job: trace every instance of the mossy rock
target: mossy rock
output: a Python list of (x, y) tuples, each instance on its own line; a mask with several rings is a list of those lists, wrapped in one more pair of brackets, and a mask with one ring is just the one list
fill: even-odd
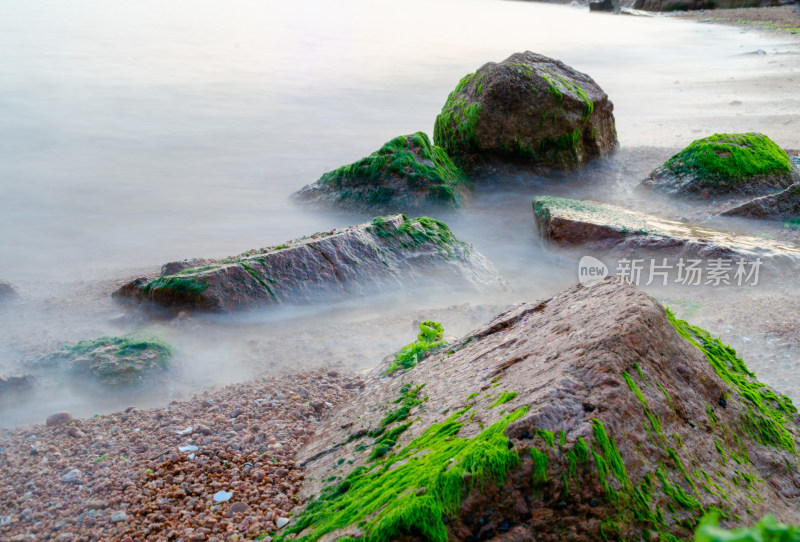
[(665, 193), (678, 195), (695, 194), (702, 196), (732, 194), (764, 194), (779, 191), (800, 180), (800, 173), (793, 165), (787, 153), (766, 136), (759, 133), (717, 134), (694, 141), (655, 170), (641, 184)]
[(574, 286), (546, 300), (513, 306), (474, 332), (401, 372), (387, 375), (379, 367), (366, 376), (367, 389), (333, 415), (298, 453), (295, 462), (304, 469), (306, 507), (295, 512), (289, 524), (276, 535), (276, 541), (388, 540), (534, 540), (545, 542), (610, 540), (689, 541), (706, 512), (719, 511), (725, 528), (752, 525), (769, 512), (782, 522), (798, 523), (797, 470), (800, 459), (800, 418), (791, 400), (760, 383), (736, 352), (706, 331), (686, 323), (632, 285), (610, 279), (587, 286)]
[(444, 148), (456, 164), (469, 174), (490, 172), (509, 167), (528, 169), (538, 172), (567, 171), (575, 169), (596, 157), (609, 155), (618, 146), (612, 102), (592, 78), (556, 60), (530, 52), (515, 54), (500, 63), (487, 63), (475, 72), (464, 77), (450, 94), (434, 125), (434, 143)]
[(124, 337), (113, 337), (105, 336), (97, 339), (82, 341), (72, 346), (66, 346), (40, 360), (40, 365), (58, 367), (76, 375), (90, 375), (105, 385), (114, 386), (123, 386), (139, 383), (156, 373), (166, 369), (173, 354), (173, 348), (163, 340), (152, 338), (146, 339), (128, 336)]
[(295, 195), (302, 200), (330, 203), (341, 207), (378, 209), (409, 212), (436, 205), (461, 207), (464, 199), (471, 193), (472, 184), (468, 177), (454, 164), (443, 149), (432, 144), (425, 133), (419, 132), (413, 134), (396, 137), (382, 146), (379, 150), (356, 162), (326, 173), (314, 184), (306, 186)]

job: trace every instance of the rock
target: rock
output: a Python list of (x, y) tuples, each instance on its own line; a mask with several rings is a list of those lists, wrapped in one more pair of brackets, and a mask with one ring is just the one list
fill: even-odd
[(70, 427), (67, 431), (68, 436), (72, 437), (73, 438), (85, 438), (86, 434), (82, 431), (80, 430), (76, 427)]
[(300, 190), (295, 196), (301, 200), (333, 204), (340, 207), (381, 210), (393, 212), (418, 212), (433, 205), (462, 206), (463, 199), (469, 196), (473, 185), (465, 174), (454, 164), (442, 148), (431, 144), (427, 135), (421, 132), (394, 138), (369, 156), (354, 163), (324, 174), (317, 182)]
[(757, 219), (786, 220), (797, 220), (800, 216), (800, 183), (797, 183), (782, 191), (776, 194), (761, 197), (745, 203), (727, 211), (720, 213), (725, 216), (738, 216)]
[(673, 195), (702, 195), (741, 194), (763, 194), (784, 189), (796, 182), (800, 182), (800, 172), (793, 167), (786, 152), (761, 133), (717, 134), (693, 142), (654, 171), (642, 182), (642, 186)]
[(223, 490), (221, 490), (214, 494), (213, 498), (214, 502), (226, 502), (232, 498), (233, 494), (232, 492), (228, 492)]
[(775, 0), (635, 0), (633, 3), (633, 8), (638, 10), (667, 12), (710, 9), (726, 9), (743, 8), (760, 7), (776, 5)]
[(90, 375), (104, 384), (111, 386), (123, 386), (139, 383), (151, 376), (166, 369), (172, 356), (172, 347), (163, 340), (155, 338), (148, 339), (130, 336), (124, 337), (103, 337), (92, 340), (82, 341), (73, 346), (66, 346), (38, 361), (38, 365), (59, 368), (77, 375)]
[(425, 217), (410, 220), (401, 214), (388, 217), (379, 217), (368, 223), (305, 237), (280, 246), (247, 253), (202, 267), (185, 270), (180, 274), (147, 280), (137, 279), (113, 293), (115, 299), (170, 311), (191, 309), (218, 312), (230, 312), (286, 303), (300, 304), (332, 299), (367, 295), (381, 291), (436, 283), (488, 292), (503, 290), (508, 286), (496, 273), (490, 263), (469, 245), (457, 239), (443, 222)]
[(70, 483), (68, 484), (80, 482), (82, 478), (82, 472), (77, 469), (72, 469), (65, 474), (61, 476), (61, 481), (64, 483)]
[(590, 11), (614, 12), (619, 10), (619, 7), (614, 5), (614, 2), (611, 0), (600, 0), (596, 1), (589, 1), (589, 7)]
[(181, 261), (168, 262), (162, 265), (160, 272), (161, 276), (172, 275), (179, 273), (186, 269), (206, 265), (208, 261), (204, 259), (193, 258), (191, 259), (185, 259)]
[(289, 523), (289, 518), (279, 517), (276, 521), (276, 526), (279, 530), (285, 526)]
[(18, 295), (16, 291), (10, 283), (6, 281), (0, 280), (0, 303), (16, 298)]
[(110, 516), (110, 521), (113, 523), (127, 522), (129, 518), (126, 512), (122, 511), (114, 511)]
[(738, 259), (755, 262), (757, 258), (776, 263), (791, 263), (800, 260), (800, 249), (764, 238), (737, 234), (648, 215), (609, 204), (585, 200), (574, 200), (544, 196), (533, 200), (533, 211), (539, 233), (546, 240), (560, 246), (579, 246), (586, 249), (611, 250), (624, 254), (656, 253), (663, 256)]
[(239, 513), (244, 513), (250, 510), (250, 506), (246, 503), (242, 502), (236, 502), (231, 504), (229, 511), (228, 516), (231, 517)]
[(593, 158), (611, 154), (618, 146), (612, 105), (606, 94), (591, 77), (575, 70), (561, 62), (532, 52), (517, 53), (500, 63), (487, 63), (475, 72), (464, 77), (450, 94), (442, 111), (436, 118), (434, 129), (434, 142), (445, 149), (455, 163), (469, 173), (490, 173), (509, 168), (520, 168), (539, 172), (566, 171), (576, 169)]
[(67, 423), (73, 419), (71, 413), (67, 411), (62, 411), (49, 415), (46, 420), (46, 426), (51, 427), (61, 425)]
[(13, 395), (28, 391), (33, 385), (35, 378), (29, 374), (22, 374), (24, 375), (6, 376), (0, 376), (0, 398), (6, 396)]
[[(649, 539), (655, 530), (659, 540), (691, 539), (699, 518), (712, 507), (722, 510), (728, 526), (751, 524), (769, 512), (782, 522), (800, 523), (800, 481), (794, 468), (800, 436), (800, 420), (790, 400), (759, 384), (735, 352), (704, 331), (679, 320), (635, 286), (608, 280), (572, 287), (547, 300), (514, 306), (446, 351), (421, 362), (397, 379), (376, 371), (369, 375), (366, 390), (324, 422), (313, 441), (299, 451), (296, 462), (305, 472), (304, 496), (319, 495), (305, 511), (298, 511), (283, 536), (299, 533), (312, 540), (347, 535), (354, 538), (451, 540), (494, 539), (540, 541), (619, 539)], [(425, 394), (424, 403), (412, 392), (419, 389)], [(717, 407), (720, 396), (726, 397), (726, 408)]]

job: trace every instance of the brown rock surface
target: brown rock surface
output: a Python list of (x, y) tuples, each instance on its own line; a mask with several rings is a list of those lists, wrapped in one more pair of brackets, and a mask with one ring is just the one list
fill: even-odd
[(508, 285), (496, 273), (492, 265), (468, 244), (456, 239), (444, 223), (425, 217), (410, 220), (403, 215), (394, 215), (344, 229), (330, 231), (291, 241), (285, 245), (248, 252), (241, 256), (186, 269), (177, 274), (135, 279), (112, 294), (116, 299), (149, 307), (159, 307), (173, 312), (190, 309), (217, 312), (229, 312), (285, 303), (300, 304), (323, 300), (365, 295), (386, 290), (424, 285), (439, 282), (444, 285), (488, 291), (504, 290)]
[(776, 194), (760, 197), (731, 209), (721, 213), (724, 216), (740, 216), (750, 218), (780, 220), (790, 220), (800, 218), (800, 184), (795, 184)]
[[(394, 533), (393, 539), (418, 540), (437, 533), (452, 540), (568, 540), (637, 539), (652, 531), (688, 539), (703, 510), (713, 506), (729, 514), (727, 524), (751, 524), (767, 512), (792, 523), (800, 521), (800, 479), (797, 468), (798, 417), (789, 400), (757, 385), (730, 350), (720, 350), (726, 358), (716, 369), (704, 352), (676, 332), (683, 323), (671, 321), (660, 304), (633, 286), (608, 280), (587, 286), (575, 286), (543, 302), (517, 305), (443, 352), (430, 357), (407, 372), (386, 378), (378, 369), (368, 378), (365, 392), (330, 418), (297, 458), (307, 468), (304, 495), (324, 495), (289, 524), (314, 539), (332, 540), (342, 534)], [(389, 503), (359, 524), (359, 513), (337, 524), (343, 502), (353, 494), (368, 511), (374, 498)], [(383, 434), (410, 422), (383, 457), (370, 459)], [(404, 419), (384, 424), (410, 390), (423, 385), (420, 391)], [(452, 482), (461, 494), (460, 503), (442, 519), (436, 503), (447, 502)], [(487, 472), (510, 457), (519, 459), (506, 464), (497, 483)], [(699, 330), (693, 340), (708, 346)], [(381, 476), (399, 485), (381, 486)], [(761, 390), (747, 398), (743, 389)], [(425, 460), (442, 462), (423, 467)], [(462, 451), (469, 442), (481, 444)]]
[(437, 116), (434, 128), (434, 142), (445, 149), (456, 164), (469, 173), (490, 171), (512, 165), (541, 172), (573, 170), (595, 157), (610, 155), (618, 146), (612, 104), (607, 95), (591, 77), (574, 69), (559, 61), (529, 51), (514, 54), (500, 63), (490, 62), (463, 78), (448, 98), (441, 113)]

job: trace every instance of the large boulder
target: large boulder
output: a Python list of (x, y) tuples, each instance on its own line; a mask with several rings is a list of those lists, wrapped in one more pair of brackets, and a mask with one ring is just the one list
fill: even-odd
[(739, 259), (755, 262), (758, 258), (773, 263), (795, 263), (800, 261), (800, 249), (765, 238), (738, 234), (701, 226), (665, 219), (605, 203), (585, 200), (575, 200), (546, 196), (534, 198), (533, 211), (539, 233), (546, 240), (556, 245), (606, 251), (613, 250), (622, 253), (657, 253), (664, 256)]
[(467, 177), (451, 160), (442, 148), (431, 144), (427, 135), (421, 132), (409, 135), (396, 137), (372, 154), (354, 163), (326, 173), (315, 183), (305, 187), (294, 195), (301, 200), (351, 208), (387, 210), (395, 212), (415, 212), (434, 205), (461, 207), (464, 198), (471, 194), (472, 184)]
[(759, 197), (720, 214), (727, 216), (739, 216), (749, 218), (778, 220), (797, 221), (800, 217), (800, 182), (776, 194)]
[(754, 523), (766, 513), (793, 523), (800, 521), (799, 420), (791, 400), (760, 384), (734, 351), (704, 331), (679, 320), (635, 286), (609, 280), (573, 287), (546, 301), (518, 304), (450, 347), (388, 377), (385, 365), (374, 370), (360, 396), (325, 422), (312, 441), (298, 453), (297, 464), (305, 466), (308, 503), (280, 534), (279, 541), (297, 533), (299, 540), (518, 540), (563, 541), (690, 539), (699, 518), (713, 507), (723, 512), (725, 526)]
[(78, 376), (91, 376), (103, 384), (110, 386), (126, 386), (141, 383), (167, 368), (173, 353), (172, 347), (162, 340), (154, 338), (127, 337), (103, 337), (96, 339), (83, 341), (71, 346), (65, 346), (40, 360), (36, 364), (42, 367), (54, 368)]
[(176, 274), (139, 278), (117, 290), (112, 296), (118, 300), (170, 311), (189, 310), (228, 312), (279, 304), (300, 304), (365, 295), (407, 287), (429, 286), (435, 283), (487, 292), (504, 290), (508, 284), (497, 275), (492, 265), (470, 245), (457, 239), (443, 222), (427, 217), (410, 219), (403, 215), (394, 215), (344, 229), (337, 229), (290, 241), (283, 245), (249, 252), (242, 255), (183, 270)]
[(716, 134), (693, 142), (654, 171), (643, 181), (642, 185), (668, 194), (679, 195), (691, 194), (704, 196), (728, 194), (764, 194), (781, 190), (796, 182), (800, 182), (800, 172), (793, 165), (786, 152), (766, 136), (759, 133)]
[(593, 79), (559, 61), (531, 52), (514, 54), (500, 63), (487, 63), (475, 72), (464, 77), (450, 94), (434, 125), (434, 142), (445, 149), (455, 163), (469, 172), (490, 171), (498, 166), (512, 165), (540, 172), (563, 171), (575, 169), (595, 157), (608, 155), (618, 146), (612, 103)]

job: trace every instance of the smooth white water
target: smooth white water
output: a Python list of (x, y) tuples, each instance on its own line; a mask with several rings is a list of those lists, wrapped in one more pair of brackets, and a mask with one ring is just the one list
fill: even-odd
[[(458, 79), (488, 61), (499, 61), (516, 51), (531, 50), (559, 59), (593, 76), (613, 100), (623, 152), (608, 165), (568, 183), (479, 191), (473, 205), (461, 214), (442, 213), (455, 232), (487, 255), (516, 288), (515, 298), (491, 300), (498, 304), (550, 294), (575, 281), (537, 241), (529, 211), (531, 197), (541, 192), (630, 200), (630, 186), (677, 148), (713, 132), (762, 131), (786, 148), (800, 148), (800, 104), (792, 81), (800, 82), (800, 50), (796, 41), (687, 21), (592, 14), (582, 8), (500, 0), (320, 1), (236, 0), (222, 4), (205, 0), (90, 1), (12, 0), (0, 4), (0, 277), (14, 283), (24, 300), (11, 311), (0, 312), (0, 372), (26, 358), (69, 342), (131, 330), (108, 321), (119, 312), (106, 298), (116, 281), (185, 257), (220, 257), (363, 220), (367, 215), (313, 211), (293, 206), (287, 196), (324, 172), (364, 156), (395, 136), (420, 130), (431, 133), (434, 119)], [(285, 368), (298, 359), (320, 362), (320, 353), (304, 344), (286, 344), (266, 354), (249, 343), (285, 340), (292, 332), (288, 312), (280, 326), (266, 317), (248, 325), (201, 321), (202, 332), (154, 326), (184, 350), (185, 368), (179, 382), (144, 401), (157, 401), (180, 390), (253, 376), (253, 366)], [(333, 350), (335, 361), (365, 365), (414, 337), (409, 323), (378, 325), (362, 336), (354, 331), (345, 348), (337, 325), (486, 299), (370, 300), (341, 309), (320, 308), (297, 317), (303, 333)], [(64, 401), (40, 406), (21, 405), (10, 415), (31, 422), (51, 407), (69, 407), (79, 414), (94, 413), (94, 397), (64, 392)], [(479, 322), (453, 312), (450, 333), (462, 333)], [(131, 398), (112, 398), (98, 408), (113, 409)], [(651, 148), (645, 152), (626, 151), (639, 146)]]

